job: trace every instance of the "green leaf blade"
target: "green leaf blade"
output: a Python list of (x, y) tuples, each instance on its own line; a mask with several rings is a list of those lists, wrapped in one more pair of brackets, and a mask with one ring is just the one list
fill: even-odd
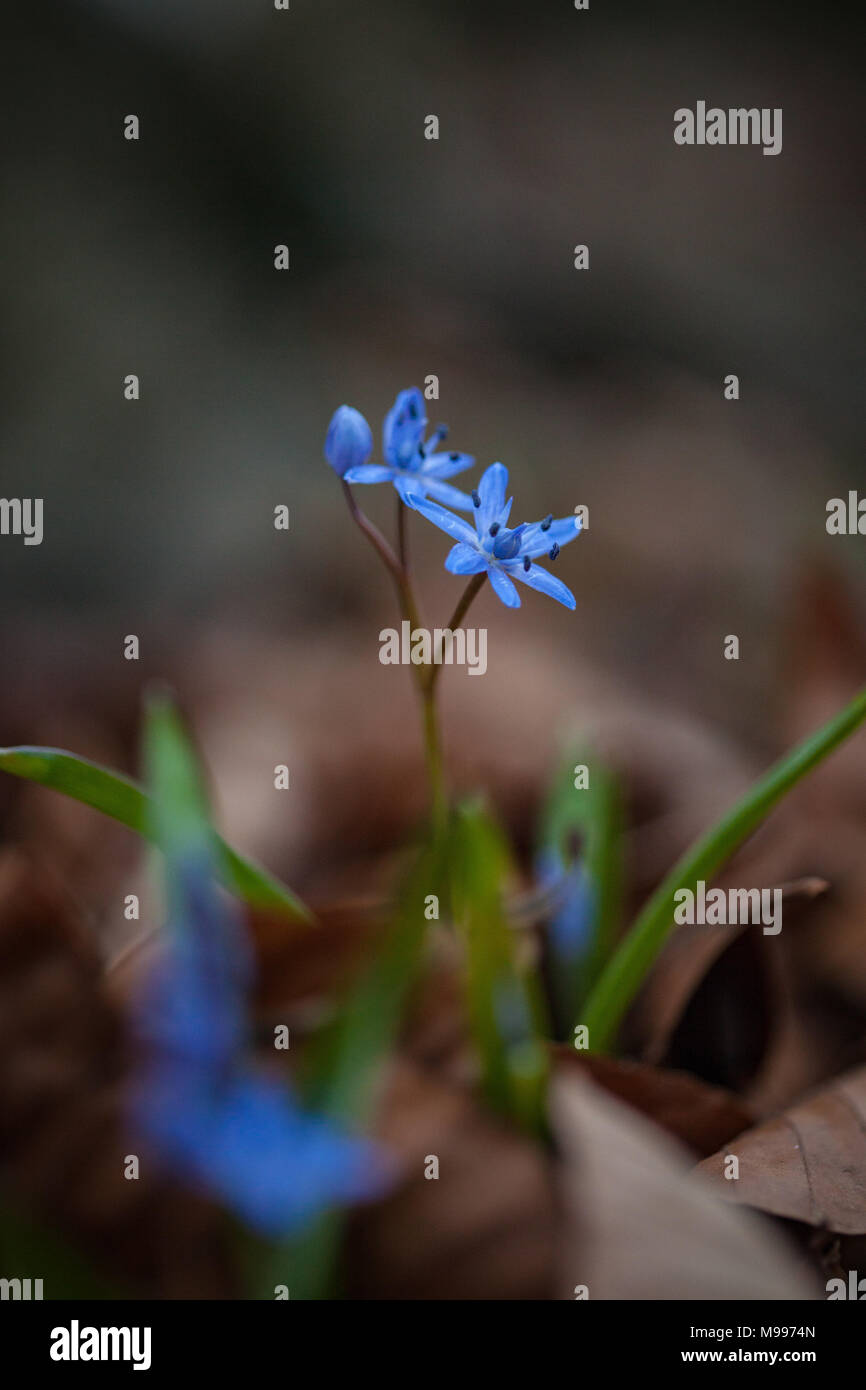
[(856, 730), (866, 719), (866, 688), (836, 716), (771, 768), (732, 809), (682, 856), (646, 904), (597, 983), (578, 1022), (587, 1026), (591, 1051), (604, 1051), (613, 1041), (621, 1021), (673, 926), (674, 893), (685, 887), (693, 887), (699, 878), (708, 881), (794, 786)]
[(481, 805), (466, 804), (455, 813), (448, 840), (454, 922), (466, 953), (464, 972), (468, 1013), (481, 1063), (484, 1089), (490, 1104), (536, 1137), (545, 1134), (545, 1097), (549, 1059), (542, 1039), (540, 995), (518, 963), (515, 938), (504, 912), (503, 890), (509, 869), (508, 851), (500, 832)]
[[(0, 771), (57, 791), (94, 809), (154, 842), (153, 813), (149, 798), (140, 786), (130, 778), (64, 750), (47, 747), (18, 746), (0, 749)], [(265, 869), (238, 853), (217, 836), (215, 840), (217, 862), (224, 885), (250, 906), (275, 913), (297, 923), (312, 924), (314, 918), (304, 903)]]

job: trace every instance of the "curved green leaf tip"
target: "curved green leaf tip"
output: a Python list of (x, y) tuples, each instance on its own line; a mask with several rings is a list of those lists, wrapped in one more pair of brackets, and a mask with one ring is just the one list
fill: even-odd
[(169, 694), (161, 691), (148, 693), (145, 703), (143, 735), (143, 760), (151, 812), (150, 837), (165, 855), (182, 856), (186, 851), (200, 850), (217, 860), (218, 856), (200, 767), (179, 713)]
[[(154, 822), (154, 809), (150, 799), (139, 785), (131, 779), (64, 750), (45, 747), (18, 746), (0, 749), (0, 770), (60, 792), (108, 816), (154, 843), (159, 843), (159, 832)], [(282, 915), (291, 920), (311, 925), (314, 919), (308, 907), (282, 883), (253, 861), (239, 854), (217, 835), (215, 842), (217, 864), (223, 885), (252, 907)]]

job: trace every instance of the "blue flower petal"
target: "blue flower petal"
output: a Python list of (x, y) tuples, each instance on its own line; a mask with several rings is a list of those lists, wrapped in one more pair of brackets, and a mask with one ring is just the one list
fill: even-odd
[(246, 1028), (236, 986), (221, 980), (212, 968), (203, 969), (201, 961), (182, 945), (155, 964), (136, 994), (134, 1031), (148, 1049), (173, 1056), (192, 1066), (204, 1066), (218, 1071), (226, 1067), (245, 1041)]
[(487, 568), (487, 557), (481, 553), (475, 544), (458, 543), (453, 547), (445, 561), (445, 568), (455, 575), (471, 575), (476, 574)]
[(476, 543), (476, 536), (472, 527), (466, 522), (435, 502), (424, 500), (417, 500), (414, 508), (434, 524), (458, 541), (466, 542), (474, 547)]
[(457, 489), (448, 483), (424, 477), (423, 484), (423, 491), (446, 505), (469, 511), (474, 511), (474, 505), (470, 495)]
[(396, 467), (406, 467), (414, 459), (423, 438), (427, 423), (423, 396), (418, 388), (412, 387), (399, 392), (395, 403), (386, 417), (383, 430), (383, 450), (386, 461)]
[(552, 919), (548, 931), (551, 947), (556, 955), (566, 960), (580, 960), (592, 942), (592, 933), (597, 913), (596, 891), (583, 863), (579, 861), (569, 869), (562, 902)]
[(489, 466), (482, 476), (477, 491), (482, 504), (476, 511), (475, 521), (478, 535), (483, 536), (498, 517), (505, 504), (505, 496), (508, 480), (508, 471), (502, 463), (497, 462)]
[(210, 857), (196, 849), (175, 860), (172, 879), (172, 914), (167, 935), (171, 945), (140, 985), (134, 1000), (134, 1028), (149, 1047), (169, 1051), (195, 1064), (208, 1063), (217, 1069), (224, 1066), (243, 1043), (246, 1035), (244, 998), (252, 983), (253, 961), (249, 944), (230, 908), (212, 883)]
[(579, 518), (572, 516), (552, 521), (547, 530), (542, 530), (542, 523), (534, 523), (527, 526), (524, 533), (521, 554), (527, 555), (531, 558), (537, 558), (549, 552), (555, 542), (560, 548), (574, 539), (580, 532), (580, 523)]
[(394, 475), (394, 471), (391, 467), (380, 465), (365, 464), (348, 469), (343, 476), (346, 483), (359, 484), (370, 484), (391, 481)]
[(258, 1067), (248, 1054), (248, 999), (252, 975), (252, 953), (242, 927), (212, 883), (209, 856), (196, 850), (188, 854), (169, 851), (172, 916), (169, 945), (136, 995), (132, 1023), (142, 1051), (130, 1088), (131, 1123), (153, 1147), (156, 1159), (218, 1195), (253, 1228), (274, 1236), (303, 1224), (337, 1202), (353, 1201), (382, 1187), (383, 1166), (370, 1147), (342, 1132), (327, 1119), (300, 1111), (287, 1085)]
[(553, 598), (571, 610), (576, 609), (576, 600), (570, 589), (561, 581), (547, 571), (533, 564), (527, 572), (523, 567), (522, 561), (512, 563), (509, 567), (509, 572), (529, 587), (534, 589)]
[(418, 501), (424, 499), (426, 491), (426, 486), (423, 479), (420, 475), (416, 477), (395, 474), (393, 478), (394, 485), (404, 503), (411, 508), (415, 509)]
[(209, 1095), (184, 1086), (176, 1071), (157, 1068), (142, 1079), (136, 1113), (146, 1135), (177, 1172), (219, 1196), (246, 1223), (265, 1236), (278, 1237), (303, 1226), (331, 1206), (369, 1199), (386, 1189), (391, 1167), (375, 1146), (342, 1132), (325, 1118), (298, 1109), (287, 1087), (276, 1079), (246, 1068), (228, 1079), (223, 1087)]
[(473, 457), (467, 454), (442, 452), (428, 455), (423, 462), (422, 471), (427, 477), (444, 479), (457, 475), (473, 465), (475, 461)]
[(488, 571), (489, 580), (496, 594), (505, 605), (510, 608), (519, 608), (521, 604), (520, 596), (515, 586), (509, 577), (498, 566), (491, 566)]

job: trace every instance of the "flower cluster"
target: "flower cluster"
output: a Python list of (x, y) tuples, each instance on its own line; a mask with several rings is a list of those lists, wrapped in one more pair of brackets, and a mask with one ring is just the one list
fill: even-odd
[[(423, 396), (415, 387), (400, 392), (385, 420), (383, 432), (383, 464), (368, 463), (374, 444), (368, 421), (357, 410), (345, 405), (335, 413), (327, 433), (325, 457), (346, 484), (392, 482), (403, 502), (456, 540), (444, 566), (456, 575), (486, 575), (497, 597), (509, 608), (521, 607), (521, 599), (514, 578), (574, 610), (575, 597), (563, 582), (533, 562), (545, 555), (554, 562), (563, 546), (576, 537), (581, 527), (577, 516), (555, 519), (550, 515), (538, 522), (508, 527), (513, 498), (506, 499), (509, 471), (498, 461), (486, 469), (475, 491), (463, 493), (444, 480), (468, 469), (475, 460), (465, 453), (439, 451), (448, 429), (440, 424), (425, 442), (427, 424)], [(474, 526), (447, 508), (474, 512)]]
[(385, 420), (383, 430), (383, 465), (367, 463), (373, 447), (372, 434), (365, 418), (353, 407), (343, 406), (334, 414), (327, 436), (325, 450), (326, 459), (346, 483), (355, 484), (392, 482), (404, 502), (411, 507), (415, 498), (431, 496), (453, 507), (471, 511), (472, 497), (443, 481), (464, 471), (475, 462), (470, 455), (439, 450), (448, 433), (445, 425), (438, 425), (428, 439), (424, 438), (428, 423), (422, 393), (415, 387), (399, 393)]

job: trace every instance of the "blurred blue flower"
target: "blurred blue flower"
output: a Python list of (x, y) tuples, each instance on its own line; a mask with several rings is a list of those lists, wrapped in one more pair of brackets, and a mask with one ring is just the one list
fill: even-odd
[(576, 605), (575, 597), (564, 583), (532, 562), (545, 553), (554, 561), (561, 548), (579, 534), (580, 522), (575, 516), (555, 520), (551, 515), (541, 522), (521, 525), (513, 529), (506, 527), (513, 501), (505, 498), (509, 471), (500, 463), (495, 463), (486, 470), (472, 499), (475, 510), (475, 528), (434, 502), (413, 497), (412, 506), (457, 541), (445, 561), (445, 567), (456, 575), (474, 575), (486, 572), (495, 593), (507, 607), (521, 607), (520, 596), (513, 582), (515, 578), (573, 610)]
[(365, 464), (373, 449), (373, 437), (367, 421), (359, 411), (347, 405), (343, 405), (335, 412), (328, 429), (324, 451), (326, 459), (339, 476), (343, 477), (349, 469)]
[(597, 904), (595, 887), (582, 858), (567, 867), (559, 851), (547, 846), (536, 858), (536, 872), (542, 887), (556, 887), (556, 906), (550, 921), (547, 934), (554, 957), (571, 962), (581, 960), (591, 945), (597, 910)]
[(371, 1144), (340, 1131), (329, 1119), (301, 1109), (285, 1081), (250, 1059), (248, 1049), (246, 1001), (252, 978), (252, 961), (243, 932), (212, 886), (208, 856), (193, 856), (174, 865), (173, 897), (180, 920), (174, 923), (169, 949), (150, 974), (136, 1002), (134, 1024), (143, 1055), (133, 1085), (132, 1119), (159, 1158), (182, 1176), (212, 1191), (257, 1233), (276, 1238), (305, 1225), (329, 1207), (375, 1196), (388, 1184), (387, 1161)]
[(424, 437), (427, 425), (424, 400), (420, 389), (413, 387), (401, 391), (385, 419), (383, 431), (383, 464), (358, 463), (343, 474), (345, 482), (353, 484), (392, 482), (405, 503), (412, 505), (413, 499), (431, 496), (448, 505), (466, 510), (472, 510), (471, 496), (443, 481), (464, 471), (474, 463), (473, 457), (459, 452), (440, 452), (439, 447), (447, 435), (447, 427), (439, 425), (425, 442)]

